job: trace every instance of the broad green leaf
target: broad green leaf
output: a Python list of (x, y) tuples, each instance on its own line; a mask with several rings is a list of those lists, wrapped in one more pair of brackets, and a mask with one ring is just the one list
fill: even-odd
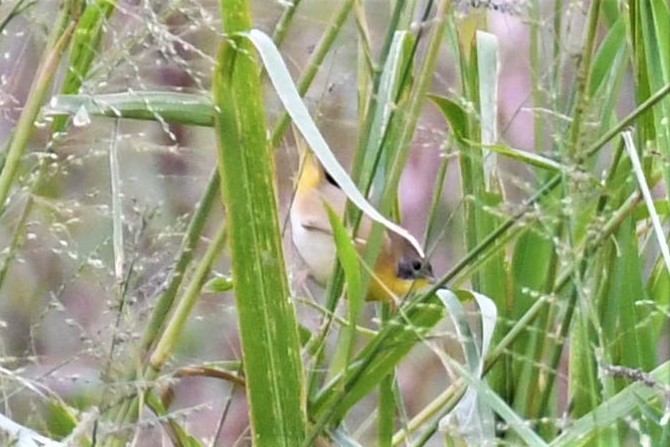
[(60, 438), (64, 438), (71, 434), (79, 422), (76, 416), (78, 414), (61, 400), (51, 399), (47, 402), (48, 414), (46, 419), (48, 428), (50, 433)]
[(305, 390), (297, 322), (288, 284), (281, 240), (271, 154), (268, 140), (259, 68), (250, 41), (236, 33), (249, 31), (251, 23), (249, 4), (241, 0), (220, 0), (224, 28), (231, 36), (222, 41), (213, 83), (213, 96), (216, 110), (215, 123), (223, 197), (229, 230), (233, 277), (235, 288), (253, 443), (257, 446), (297, 446), (304, 440), (306, 427)]

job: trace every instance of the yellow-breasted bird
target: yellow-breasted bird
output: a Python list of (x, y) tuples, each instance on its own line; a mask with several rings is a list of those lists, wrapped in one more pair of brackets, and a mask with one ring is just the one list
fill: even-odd
[[(299, 254), (306, 264), (310, 275), (320, 285), (325, 286), (336, 262), (336, 248), (325, 204), (326, 202), (340, 217), (344, 214), (346, 196), (310, 151), (304, 150), (295, 196), (290, 212), (293, 242)], [(406, 239), (386, 229), (380, 254), (376, 263), (367, 296), (367, 300), (390, 301), (403, 297), (411, 290), (417, 290), (427, 285), (432, 279), (432, 267)], [(363, 253), (373, 222), (364, 214), (360, 224), (354, 241), (359, 253)]]

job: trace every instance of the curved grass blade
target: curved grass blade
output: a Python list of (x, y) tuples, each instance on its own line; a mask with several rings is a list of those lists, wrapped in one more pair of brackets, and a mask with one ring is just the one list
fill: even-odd
[(418, 241), (406, 230), (383, 216), (372, 206), (365, 199), (347, 173), (334, 156), (327, 143), (316, 126), (296, 89), (288, 70), (278, 50), (270, 38), (260, 30), (252, 30), (244, 34), (255, 46), (263, 61), (269, 77), (278, 95), (293, 121), (321, 163), (351, 201), (369, 217), (407, 240), (423, 257), (424, 253)]
[[(454, 292), (444, 289), (436, 293), (448, 310), (448, 315), (452, 320), (467, 363), (466, 369), (475, 377), (481, 380), (484, 370), (484, 359), (488, 352), (493, 336), (497, 319), (497, 309), (494, 302), (487, 297), (476, 293), (465, 291)], [(441, 430), (451, 434), (454, 425), (469, 445), (482, 445), (495, 438), (494, 418), (490, 408), (484, 405), (475, 388), (469, 387), (455, 409), (442, 418), (439, 425)], [(472, 331), (467, 313), (461, 302), (475, 301), (480, 311), (481, 340), (477, 340)]]
[(468, 119), (466, 111), (456, 102), (448, 98), (438, 95), (432, 94), (427, 96), (433, 101), (443, 114), (450, 127), (457, 139), (463, 139), (469, 137)]

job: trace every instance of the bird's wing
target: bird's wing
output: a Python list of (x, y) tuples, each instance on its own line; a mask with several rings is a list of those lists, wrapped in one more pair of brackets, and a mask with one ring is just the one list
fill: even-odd
[[(301, 226), (308, 230), (321, 232), (327, 234), (332, 235), (332, 230), (324, 203), (326, 203), (335, 211), (338, 216), (343, 216), (346, 203), (346, 196), (342, 190), (331, 184), (322, 184), (319, 188), (311, 190), (305, 193), (301, 194), (300, 200), (294, 201), (294, 214), (299, 216), (299, 222)], [(364, 249), (372, 228), (373, 222), (365, 213), (362, 217), (354, 242), (360, 252)], [(388, 236), (387, 232), (385, 232), (382, 250), (386, 251), (390, 251), (390, 247), (391, 241)]]
[(300, 225), (308, 230), (321, 232), (332, 235), (332, 230), (324, 203), (326, 203), (340, 216), (343, 214), (346, 196), (339, 190), (331, 185), (321, 185), (318, 189), (314, 189), (301, 193), (299, 197), (294, 201), (292, 208), (292, 216), (296, 216)]

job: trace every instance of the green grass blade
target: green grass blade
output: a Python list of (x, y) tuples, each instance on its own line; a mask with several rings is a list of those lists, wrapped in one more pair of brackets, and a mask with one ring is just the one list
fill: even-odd
[[(326, 56), (332, 48), (336, 38), (343, 27), (346, 20), (354, 4), (354, 0), (344, 0), (328, 25), (315, 48), (312, 56), (303, 73), (298, 83), (298, 88), (299, 96), (305, 95), (317, 74)], [(289, 116), (295, 121), (295, 117), (290, 114), (290, 109), (286, 113), (282, 114), (275, 125), (271, 136), (272, 148), (277, 147), (282, 139), (289, 123)], [(263, 50), (258, 48), (259, 52), (263, 55)], [(270, 69), (266, 63), (265, 68)], [(268, 36), (268, 40), (272, 41)]]
[(167, 123), (212, 127), (214, 123), (214, 110), (211, 99), (204, 95), (173, 92), (142, 91), (144, 92), (121, 93), (96, 95), (62, 95), (54, 97), (44, 112), (48, 116), (56, 116), (65, 114), (74, 115), (81, 113), (91, 116), (100, 116), (157, 121), (163, 121)]
[(594, 58), (592, 70), (590, 89), (589, 95), (596, 95), (599, 90), (606, 87), (607, 83), (607, 78), (609, 77), (613, 67), (625, 52), (626, 48), (625, 41), (626, 33), (625, 22), (622, 16), (610, 29), (604, 41), (598, 49)]
[(389, 142), (387, 137), (395, 117), (394, 108), (400, 106), (397, 102), (402, 90), (406, 92), (409, 84), (403, 77), (411, 62), (409, 51), (414, 44), (409, 33), (399, 31), (394, 34), (384, 66), (381, 73), (378, 89), (375, 98), (377, 106), (374, 107), (371, 125), (369, 133), (365, 136), (367, 143), (364, 148), (364, 158), (361, 166), (357, 168), (360, 178), (364, 184), (372, 184), (377, 196), (383, 191), (388, 168), (388, 162), (393, 159), (394, 146), (393, 142)]
[[(542, 156), (538, 154), (522, 150), (499, 144), (494, 144), (490, 145), (481, 145), (482, 148), (487, 150), (524, 163), (527, 165), (537, 167), (552, 172), (564, 172), (568, 169), (564, 165), (547, 157)], [(470, 144), (477, 145), (476, 143), (465, 140)]]
[(592, 439), (603, 428), (608, 427), (619, 420), (632, 417), (640, 411), (640, 402), (651, 404), (655, 403), (663, 405), (668, 393), (663, 390), (670, 384), (670, 363), (666, 362), (656, 368), (649, 375), (650, 380), (659, 386), (652, 386), (648, 383), (640, 381), (630, 385), (614, 396), (601, 404), (596, 408), (573, 423), (559, 436), (551, 442), (550, 447), (574, 447), (591, 445)]
[(651, 325), (652, 331), (651, 338), (656, 340), (665, 326), (669, 314), (667, 309), (670, 309), (670, 274), (667, 270), (663, 261), (660, 258), (656, 263), (647, 286), (647, 292), (651, 301), (644, 304), (653, 312)]
[[(481, 380), (484, 368), (484, 359), (488, 352), (493, 336), (497, 319), (497, 309), (492, 300), (485, 296), (467, 291), (452, 292), (448, 290), (439, 290), (437, 294), (447, 309), (447, 313), (452, 322), (466, 361), (464, 367), (472, 377)], [(494, 417), (490, 407), (484, 405), (477, 389), (469, 386), (467, 390), (455, 408), (440, 420), (440, 429), (446, 432), (447, 438), (452, 438), (451, 433), (456, 433), (455, 438), (464, 440), (467, 445), (483, 445), (495, 438)], [(469, 316), (461, 302), (475, 301), (478, 307), (477, 315), (481, 318), (473, 325), (481, 329), (481, 337), (475, 336), (472, 329)], [(437, 355), (442, 359), (445, 355), (438, 350)]]
[[(529, 428), (527, 423), (509, 407), (507, 403), (484, 382), (465, 367), (450, 357), (445, 355), (440, 355), (442, 361), (459, 374), (467, 385), (476, 391), (478, 397), (487, 406), (494, 411), (504, 420), (507, 425), (524, 443), (524, 445), (542, 447), (548, 445), (534, 431)], [(463, 428), (467, 430), (468, 426)]]
[(654, 201), (639, 159), (632, 136), (630, 131), (625, 131), (623, 135), (625, 146), (632, 163), (633, 171), (636, 177), (647, 207), (658, 244), (662, 254), (663, 259), (669, 272), (670, 272), (670, 252), (664, 231), (662, 227), (661, 222), (654, 206)]
[(364, 304), (367, 291), (362, 287), (361, 274), (361, 267), (356, 249), (351, 238), (339, 216), (328, 205), (327, 210), (335, 241), (338, 259), (344, 273), (347, 287), (348, 307), (348, 324), (341, 333), (340, 341), (333, 361), (331, 365), (331, 371), (339, 372), (345, 369), (350, 363), (353, 355), (356, 339), (356, 326)]
[(186, 271), (191, 262), (198, 243), (203, 234), (207, 218), (220, 194), (220, 180), (217, 168), (212, 172), (205, 189), (187, 228), (181, 243), (180, 252), (175, 264), (172, 276), (165, 291), (158, 300), (155, 306), (150, 319), (144, 331), (141, 343), (141, 354), (146, 355), (150, 348), (159, 336), (160, 332), (173, 308), (178, 291), (185, 276)]
[(253, 442), (258, 446), (295, 446), (301, 443), (305, 435), (305, 392), (297, 321), (289, 291), (281, 240), (271, 154), (268, 142), (259, 68), (250, 41), (236, 33), (249, 31), (251, 23), (249, 3), (241, 0), (220, 0), (224, 29), (231, 35), (222, 42), (213, 84), (213, 96), (217, 112), (215, 118), (223, 199), (227, 213), (234, 280)]
[(444, 116), (452, 131), (458, 139), (463, 139), (469, 136), (468, 120), (467, 113), (464, 108), (455, 101), (439, 95), (432, 94), (428, 96), (438, 107)]
[(417, 343), (422, 342), (427, 333), (442, 319), (445, 313), (444, 307), (435, 296), (431, 296), (426, 304), (412, 306), (401, 314), (397, 315), (385, 326), (377, 334), (356, 357), (347, 370), (337, 376), (321, 390), (310, 405), (310, 413), (317, 420), (338, 420), (356, 403), (379, 385), (380, 381), (393, 371), (395, 367)]
[[(477, 115), (471, 114), (467, 116), (467, 138), (480, 142), (482, 146), (474, 146), (461, 142), (460, 149), (461, 184), (464, 195), (473, 197), (465, 203), (464, 226), (466, 230), (466, 242), (468, 250), (475, 247), (488, 237), (499, 224), (499, 218), (486, 209), (496, 209), (502, 202), (501, 188), (497, 179), (495, 157), (482, 149), (483, 146), (497, 143), (497, 84), (498, 72), (497, 39), (490, 35), (477, 30), (469, 47), (460, 49), (462, 62), (461, 66), (464, 94), (467, 101), (472, 103)], [(494, 299), (498, 306), (502, 321), (507, 321), (509, 311), (507, 302), (506, 277), (507, 263), (502, 253), (491, 253), (473, 275), (473, 285), (476, 290)], [(506, 399), (510, 398), (510, 378), (505, 375), (508, 368), (506, 360), (492, 372), (490, 378), (492, 387)]]
[[(651, 92), (670, 84), (670, 28), (668, 24), (670, 20), (670, 6), (665, 2), (655, 2), (637, 1), (638, 15), (638, 26), (643, 38), (641, 43), (644, 53), (644, 69), (641, 73), (647, 77), (641, 81), (647, 82)], [(653, 134), (659, 149), (666, 157), (670, 156), (670, 126), (667, 121), (670, 114), (670, 99), (665, 98), (653, 113), (650, 125), (653, 125)], [(670, 169), (666, 166), (664, 171), (666, 183), (670, 183)]]
[[(484, 146), (497, 144), (498, 135), (497, 125), (498, 115), (498, 75), (499, 69), (497, 37), (489, 33), (477, 31), (476, 35), (477, 51), (477, 64), (479, 87), (478, 96), (479, 100), (481, 129), (481, 142)], [(497, 159), (493, 153), (484, 151), (484, 178), (487, 185), (487, 190), (491, 188), (490, 183), (497, 167)]]

